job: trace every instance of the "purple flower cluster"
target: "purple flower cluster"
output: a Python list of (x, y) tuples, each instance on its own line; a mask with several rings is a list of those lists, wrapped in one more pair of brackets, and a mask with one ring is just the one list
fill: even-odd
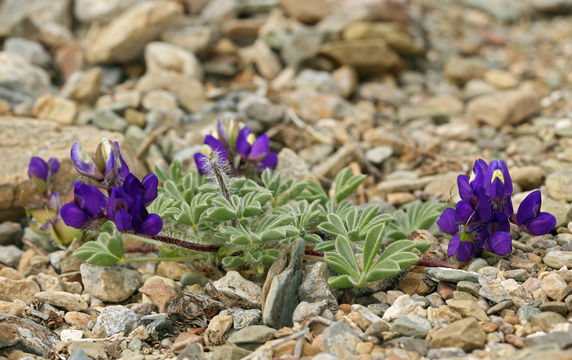
[(72, 146), (71, 155), (73, 165), (81, 174), (96, 181), (99, 186), (94, 186), (79, 182), (74, 182), (74, 200), (61, 208), (61, 214), (66, 225), (76, 228), (85, 228), (98, 221), (107, 219), (113, 221), (120, 232), (131, 232), (153, 236), (160, 232), (163, 224), (160, 216), (156, 214), (149, 214), (146, 208), (157, 196), (158, 179), (153, 173), (144, 177), (142, 181), (132, 174), (120, 154), (118, 143), (103, 139), (97, 148), (95, 156), (91, 157), (83, 152), (80, 145), (76, 143)]
[(58, 171), (60, 166), (59, 161), (55, 158), (50, 158), (47, 162), (39, 157), (32, 157), (29, 164), (28, 169), (28, 176), (33, 182), (36, 188), (42, 192), (46, 193), (48, 189), (48, 185), (49, 181)]
[(514, 214), (511, 198), (513, 187), (508, 169), (504, 161), (495, 160), (488, 164), (484, 160), (480, 159), (475, 162), (471, 176), (459, 175), (457, 182), (461, 199), (456, 205), (455, 209), (449, 208), (444, 211), (437, 223), (442, 231), (452, 236), (449, 243), (448, 256), (453, 257), (459, 262), (463, 262), (480, 255), (483, 250), (503, 257), (512, 251), (512, 240), (510, 234), (510, 222), (514, 223), (530, 234), (538, 236), (550, 232), (556, 224), (555, 216), (541, 211), (541, 194), (539, 190), (533, 191), (524, 199), (519, 208), (517, 214)]
[(205, 175), (211, 173), (213, 164), (222, 167), (229, 166), (231, 170), (241, 173), (252, 168), (262, 171), (267, 168), (274, 168), (277, 164), (277, 154), (269, 150), (269, 139), (266, 134), (256, 137), (249, 128), (245, 126), (238, 130), (239, 126), (237, 121), (231, 121), (226, 130), (219, 119), (217, 129), (216, 136), (210, 135), (206, 136), (204, 142), (205, 146), (201, 152), (194, 155), (194, 159), (200, 174)]

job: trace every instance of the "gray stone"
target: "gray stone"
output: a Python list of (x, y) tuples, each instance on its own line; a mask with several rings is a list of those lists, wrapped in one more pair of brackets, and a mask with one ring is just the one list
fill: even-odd
[(403, 106), (399, 108), (398, 115), (400, 122), (404, 123), (421, 118), (447, 118), (453, 115), (460, 114), (463, 110), (464, 107), (462, 102), (457, 97), (445, 95), (443, 96), (438, 96), (429, 98), (421, 104), (408, 106)]
[(127, 121), (113, 111), (109, 109), (101, 109), (95, 111), (93, 115), (93, 123), (98, 127), (106, 130), (122, 132), (126, 129), (128, 125)]
[(322, 301), (314, 303), (310, 303), (303, 301), (299, 303), (294, 311), (292, 318), (293, 322), (297, 323), (301, 323), (306, 319), (310, 317), (320, 315), (322, 311), (326, 309), (328, 304), (326, 300), (322, 300)]
[(159, 340), (164, 338), (165, 336), (172, 335), (174, 331), (174, 327), (173, 322), (169, 319), (167, 314), (153, 314), (147, 315), (141, 318), (141, 322), (144, 324), (147, 324), (145, 329), (148, 335), (155, 340)]
[(42, 69), (29, 62), (26, 58), (14, 53), (0, 52), (0, 94), (4, 95), (4, 92), (7, 97), (2, 96), (14, 105), (21, 102), (25, 102), (32, 105), (36, 98), (49, 91), (50, 84), (49, 75)]
[(563, 267), (572, 268), (572, 251), (564, 251), (556, 250), (547, 252), (542, 261), (547, 265), (555, 269), (559, 269)]
[[(17, 222), (5, 221), (7, 222), (0, 223), (0, 246), (16, 245), (20, 245), (21, 241), (22, 233), (23, 233), (21, 224)], [(0, 250), (0, 254), (3, 254), (4, 250)]]
[(559, 331), (544, 335), (534, 336), (529, 336), (523, 339), (525, 346), (531, 346), (549, 344), (556, 344), (559, 348), (564, 349), (569, 348), (572, 344), (572, 332), (565, 332)]
[(568, 168), (564, 169), (558, 170), (549, 175), (546, 179), (546, 184), (548, 192), (553, 199), (559, 200), (572, 201), (572, 168)]
[(302, 277), (302, 283), (298, 291), (300, 301), (304, 301), (310, 303), (315, 303), (323, 301), (326, 301), (330, 309), (336, 311), (338, 304), (328, 284), (329, 270), (326, 264), (322, 262), (317, 262), (305, 266)]
[(261, 297), (262, 291), (260, 287), (256, 284), (243, 278), (237, 271), (228, 271), (224, 277), (212, 283), (216, 290), (232, 298), (238, 298), (242, 301), (248, 303), (250, 307), (259, 308), (261, 304)]
[(504, 272), (504, 274), (505, 278), (509, 279), (513, 279), (517, 281), (522, 282), (526, 281), (529, 275), (527, 271), (524, 269), (516, 269), (514, 270), (508, 270)]
[(462, 3), (474, 7), (487, 13), (504, 22), (509, 22), (518, 20), (523, 15), (527, 12), (527, 6), (526, 2), (521, 2), (517, 0), (463, 0)]
[(502, 285), (501, 281), (496, 279), (492, 279), (485, 276), (479, 275), (479, 282), (482, 286), (479, 291), (479, 295), (483, 296), (483, 297), (496, 303), (500, 303), (502, 301), (511, 299), (510, 295)]
[(446, 268), (434, 267), (426, 267), (424, 271), (426, 275), (432, 278), (439, 280), (457, 283), (461, 281), (468, 281), (477, 282), (479, 281), (479, 277), (477, 273), (462, 270)]
[(466, 356), (466, 354), (464, 350), (458, 347), (448, 347), (450, 348), (436, 349), (430, 349), (427, 354), (427, 359), (435, 359), (439, 360), (441, 359), (458, 358), (462, 358)]
[(49, 67), (52, 61), (50, 55), (40, 43), (33, 41), (21, 38), (7, 38), (4, 43), (4, 51), (11, 53), (17, 54), (25, 58), (29, 61), (34, 65), (39, 66), (45, 68)]
[(528, 305), (522, 305), (517, 311), (517, 315), (521, 323), (522, 324), (523, 324), (529, 321), (532, 316), (541, 312), (539, 308), (530, 306)]
[(292, 250), (288, 267), (281, 273), (275, 276), (270, 286), (265, 302), (263, 313), (263, 321), (265, 325), (278, 329), (283, 327), (292, 325), (292, 315), (299, 301), (298, 290), (302, 282), (302, 263), (304, 258), (305, 246), (305, 241), (299, 237)]
[(10, 267), (16, 267), (18, 264), (24, 252), (17, 247), (13, 245), (7, 246), (0, 246), (0, 262)]
[(43, 326), (39, 325), (28, 319), (23, 319), (18, 317), (12, 316), (0, 311), (0, 350), (10, 352), (10, 349), (17, 349), (40, 356), (45, 356), (53, 351), (59, 341), (59, 337), (55, 333)]
[(481, 258), (478, 258), (471, 260), (467, 268), (467, 271), (472, 272), (478, 273), (480, 269), (486, 266), (488, 266), (487, 262), (483, 259)]
[(284, 108), (271, 102), (265, 97), (252, 96), (245, 99), (239, 103), (238, 108), (244, 115), (247, 118), (259, 121), (268, 124), (272, 124), (280, 122), (284, 117)]
[(68, 359), (69, 360), (90, 360), (92, 359), (88, 356), (87, 355), (83, 349), (79, 348), (73, 352)]
[(540, 309), (543, 313), (545, 311), (549, 311), (553, 312), (566, 316), (566, 315), (568, 311), (567, 306), (564, 302), (558, 301), (550, 301), (544, 303), (540, 305)]
[(305, 69), (297, 76), (295, 80), (295, 84), (297, 88), (311, 88), (321, 93), (331, 93), (340, 94), (341, 92), (334, 78), (331, 73), (324, 71), (318, 71), (309, 69)]
[(470, 281), (466, 281), (464, 280), (457, 283), (457, 290), (465, 292), (470, 294), (476, 297), (479, 297), (479, 291), (481, 287), (480, 284)]
[(105, 267), (86, 264), (81, 264), (80, 270), (85, 291), (94, 296), (106, 302), (120, 302), (125, 300), (131, 296), (142, 284), (142, 279), (141, 274), (137, 271), (122, 267)]
[(329, 326), (322, 332), (322, 344), (325, 351), (342, 359), (348, 359), (350, 360), (358, 358), (356, 352), (356, 345), (361, 341), (358, 334), (346, 324), (340, 321), (339, 321)]
[(313, 28), (305, 27), (300, 27), (284, 40), (281, 50), (281, 56), (285, 63), (296, 70), (304, 62), (313, 58), (317, 55), (324, 36)]
[(503, 310), (512, 307), (514, 304), (515, 303), (511, 300), (505, 300), (489, 308), (486, 313), (489, 315), (492, 314), (499, 313)]
[(421, 338), (425, 338), (428, 333), (432, 327), (430, 321), (420, 315), (416, 314), (410, 314), (400, 317), (394, 321), (390, 328), (390, 330), (398, 333), (402, 335)]
[(228, 344), (226, 345), (210, 347), (210, 360), (239, 360), (250, 354), (252, 352), (247, 350), (233, 345)]
[(382, 162), (390, 157), (393, 153), (393, 149), (389, 146), (377, 146), (367, 151), (365, 155), (367, 159), (373, 163), (378, 164), (382, 163)]
[(237, 331), (230, 336), (227, 341), (232, 344), (250, 349), (254, 349), (269, 340), (273, 339), (276, 332), (276, 329), (262, 325), (252, 325)]
[(262, 317), (262, 312), (258, 309), (251, 309), (245, 310), (238, 308), (234, 308), (232, 312), (233, 322), (233, 327), (236, 331), (246, 327), (253, 325), (259, 322)]
[(127, 336), (129, 332), (137, 327), (139, 322), (139, 316), (132, 310), (120, 305), (116, 305), (114, 306), (108, 306), (103, 309), (97, 319), (96, 326), (99, 326), (109, 337), (123, 331)]

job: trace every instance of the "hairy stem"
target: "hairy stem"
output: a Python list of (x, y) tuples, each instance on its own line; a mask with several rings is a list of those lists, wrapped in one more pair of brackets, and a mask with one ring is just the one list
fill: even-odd
[(147, 242), (152, 241), (156, 241), (168, 244), (173, 245), (192, 250), (204, 252), (217, 252), (223, 245), (206, 245), (193, 243), (179, 239), (167, 236), (161, 235), (150, 236), (142, 234), (130, 234), (130, 236), (143, 241)]
[(416, 263), (417, 266), (438, 267), (442, 267), (451, 268), (455, 265), (451, 262), (446, 260), (437, 260), (421, 259)]

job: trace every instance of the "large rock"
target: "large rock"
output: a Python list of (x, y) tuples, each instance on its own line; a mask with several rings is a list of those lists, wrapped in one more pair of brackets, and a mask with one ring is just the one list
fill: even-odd
[(103, 137), (118, 141), (121, 149), (122, 155), (132, 171), (139, 176), (144, 174), (144, 167), (136, 158), (126, 142), (122, 134), (98, 130), (92, 126), (72, 127), (63, 127), (53, 122), (24, 118), (0, 117), (0, 147), (0, 162), (2, 166), (0, 173), (0, 220), (10, 218), (19, 219), (23, 211), (23, 207), (29, 204), (39, 204), (38, 194), (32, 189), (32, 184), (27, 175), (27, 169), (29, 161), (32, 156), (39, 156), (45, 159), (55, 157), (60, 161), (61, 167), (55, 178), (56, 190), (65, 195), (77, 177), (77, 173), (73, 168), (69, 155), (71, 146), (75, 141), (79, 142), (86, 151), (93, 152)]
[(152, 2), (144, 2), (133, 7), (126, 11), (103, 28), (92, 27), (85, 40), (85, 55), (88, 62), (95, 63), (129, 62), (140, 57), (146, 44), (156, 39), (159, 35), (162, 28), (172, 23), (182, 12), (182, 7), (174, 1), (156, 1)]
[(341, 41), (328, 42), (321, 46), (320, 52), (325, 55), (334, 59), (341, 64), (353, 66), (361, 74), (368, 74), (397, 69), (401, 66), (401, 60), (394, 50), (391, 49), (383, 39), (364, 39), (363, 40)]
[(535, 93), (529, 90), (510, 90), (481, 96), (471, 101), (468, 105), (467, 110), (469, 115), (473, 121), (485, 123), (495, 128), (499, 128), (504, 125), (509, 124), (517, 124), (525, 120), (540, 109), (540, 103), (538, 98)]
[(548, 192), (550, 196), (557, 200), (564, 200), (569, 202), (572, 201), (572, 168), (566, 168), (554, 172), (549, 175), (546, 180), (546, 184)]
[(14, 53), (0, 52), (0, 97), (6, 99), (14, 105), (23, 102), (29, 103), (31, 105), (37, 97), (49, 91), (50, 81), (48, 74), (43, 69), (32, 64), (26, 58)]
[(382, 39), (387, 42), (388, 45), (400, 54), (407, 55), (417, 55), (422, 53), (423, 49), (406, 30), (403, 26), (395, 23), (384, 23), (357, 22), (349, 24), (344, 30), (343, 35), (344, 39), (349, 41), (363, 39)]
[(125, 300), (131, 296), (142, 284), (141, 274), (137, 271), (122, 267), (106, 267), (87, 264), (81, 264), (80, 269), (83, 284), (86, 292), (106, 302), (120, 302)]
[(6, 351), (9, 353), (15, 349), (21, 350), (25, 352), (45, 357), (54, 351), (55, 347), (58, 343), (59, 339), (57, 335), (45, 327), (37, 324), (31, 320), (27, 319), (23, 319), (0, 312), (0, 351)]

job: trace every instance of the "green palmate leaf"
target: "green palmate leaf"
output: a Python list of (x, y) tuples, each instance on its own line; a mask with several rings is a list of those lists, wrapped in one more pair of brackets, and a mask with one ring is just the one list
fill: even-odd
[(246, 261), (244, 258), (236, 256), (227, 256), (222, 259), (222, 263), (224, 267), (229, 269), (238, 267), (244, 264)]
[(367, 282), (376, 281), (393, 276), (398, 274), (403, 270), (400, 266), (396, 261), (390, 260), (385, 260), (381, 262), (376, 264), (375, 264), (373, 268), (366, 274), (365, 278)]
[[(124, 255), (123, 241), (120, 234), (115, 229), (114, 233), (110, 234), (106, 232), (100, 234), (96, 241), (87, 242), (75, 251), (74, 256), (84, 260), (90, 264), (104, 266), (113, 264), (123, 259)], [(110, 228), (108, 224), (106, 228)]]
[(228, 207), (222, 207), (224, 206), (213, 208), (208, 211), (208, 217), (213, 220), (219, 222), (231, 220), (237, 218), (235, 211), (234, 210)]
[(340, 288), (347, 288), (355, 286), (359, 285), (357, 284), (359, 283), (355, 281), (355, 279), (350, 276), (346, 275), (339, 275), (341, 276), (337, 276), (331, 277), (328, 281), (329, 285), (333, 287)]
[(381, 224), (369, 230), (364, 243), (363, 252), (363, 271), (367, 273), (380, 248), (382, 242), (385, 225)]
[(355, 278), (359, 278), (360, 276), (359, 270), (354, 269), (342, 256), (336, 253), (330, 252), (326, 254), (324, 260), (328, 266), (329, 266), (339, 274), (343, 274), (351, 276)]
[(433, 225), (440, 215), (443, 209), (443, 204), (434, 201), (430, 201), (424, 204), (419, 201), (415, 201), (407, 207), (407, 213), (402, 210), (394, 211), (394, 222), (388, 226), (387, 237), (393, 239), (403, 239), (408, 237), (414, 230), (427, 229)]
[(335, 247), (339, 255), (343, 257), (347, 264), (351, 266), (358, 274), (359, 272), (359, 268), (352, 248), (349, 239), (342, 235), (339, 235), (335, 241)]
[(365, 175), (358, 175), (352, 176), (352, 171), (350, 167), (346, 167), (337, 174), (335, 181), (335, 197), (336, 202), (340, 202), (349, 196), (356, 191), (358, 187), (362, 184), (366, 177)]

